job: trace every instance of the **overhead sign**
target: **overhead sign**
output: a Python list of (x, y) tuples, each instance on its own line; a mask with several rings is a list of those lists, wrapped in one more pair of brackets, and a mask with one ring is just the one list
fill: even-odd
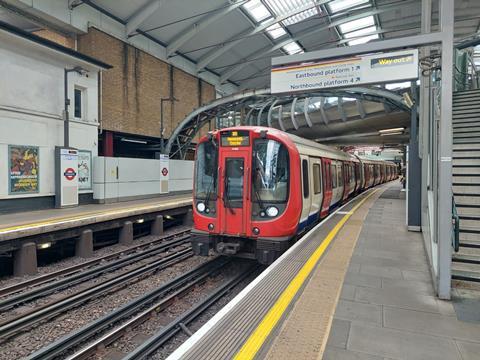
[(334, 60), (330, 61), (314, 62), (292, 65), (283, 65), (272, 68), (271, 75), (271, 93), (305, 92), (305, 91), (339, 87), (344, 87), (410, 80), (418, 78), (418, 49), (402, 51)]

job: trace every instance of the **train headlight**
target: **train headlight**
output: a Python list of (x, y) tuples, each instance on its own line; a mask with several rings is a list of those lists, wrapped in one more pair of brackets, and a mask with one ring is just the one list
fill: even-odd
[(278, 208), (277, 208), (273, 206), (266, 208), (266, 212), (269, 217), (273, 217), (277, 216), (279, 212)]
[(198, 204), (197, 202), (197, 210), (200, 212), (204, 212), (206, 208), (205, 204), (203, 202), (199, 202)]

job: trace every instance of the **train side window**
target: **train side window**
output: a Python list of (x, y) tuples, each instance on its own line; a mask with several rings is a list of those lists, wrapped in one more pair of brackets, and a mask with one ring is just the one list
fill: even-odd
[(313, 164), (313, 180), (314, 190), (314, 194), (318, 194), (321, 193), (321, 180), (320, 165), (318, 164)]
[(337, 188), (337, 169), (336, 165), (332, 165), (331, 163), (331, 171), (332, 185), (332, 189)]
[(343, 186), (343, 177), (342, 170), (343, 170), (342, 166), (338, 166), (337, 170), (338, 172), (338, 186), (341, 187)]
[(303, 161), (302, 159), (302, 165), (303, 185), (303, 194), (304, 198), (308, 198), (309, 194), (309, 190), (308, 171), (308, 162), (305, 158)]

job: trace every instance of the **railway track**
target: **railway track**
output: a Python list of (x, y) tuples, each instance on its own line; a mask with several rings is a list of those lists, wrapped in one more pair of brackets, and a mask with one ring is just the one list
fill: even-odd
[(36, 308), (29, 312), (0, 323), (0, 339), (5, 340), (15, 335), (19, 335), (20, 332), (37, 324), (42, 321), (56, 316), (92, 299), (103, 295), (109, 292), (113, 289), (123, 287), (134, 279), (139, 278), (153, 272), (164, 269), (191, 257), (193, 253), (190, 247), (185, 249), (179, 250), (163, 258), (114, 278), (110, 279), (98, 284), (91, 286), (72, 295), (52, 302), (43, 306)]
[(67, 351), (78, 347), (96, 335), (120, 322), (125, 322), (69, 357), (67, 359), (83, 359), (87, 358), (96, 352), (99, 346), (106, 346), (122, 336), (127, 331), (147, 320), (152, 313), (163, 310), (171, 304), (176, 298), (180, 297), (188, 292), (195, 286), (217, 272), (228, 264), (232, 262), (232, 259), (216, 258), (193, 269), (169, 281), (163, 285), (130, 302), (95, 321), (65, 336), (30, 355), (27, 359), (32, 360), (41, 360), (53, 359), (61, 355)]
[[(14, 295), (0, 301), (0, 310), (5, 310), (22, 304), (35, 299), (81, 283), (91, 279), (116, 270), (147, 258), (155, 256), (170, 249), (188, 242), (190, 238), (190, 230), (185, 230), (144, 244), (138, 245), (127, 250), (127, 252), (132, 254), (100, 266), (80, 272), (81, 270), (124, 255), (126, 251), (121, 251), (65, 269), (49, 274), (5, 288), (0, 291), (0, 295), (11, 294), (22, 290), (34, 285), (38, 285), (42, 283), (46, 283), (45, 285)], [(73, 275), (54, 281), (49, 281), (57, 277), (70, 274)], [(143, 248), (142, 252), (132, 253)]]
[[(184, 331), (190, 336), (192, 335), (188, 329), (187, 326), (201, 315), (214, 304), (255, 271), (260, 266), (256, 265), (251, 267), (248, 271), (241, 273), (218, 288), (206, 298), (198, 304), (178, 317), (160, 330), (132, 352), (122, 359), (125, 360), (132, 360), (147, 359), (157, 351), (162, 346), (179, 332)], [(79, 358), (69, 358), (69, 360), (77, 359)]]

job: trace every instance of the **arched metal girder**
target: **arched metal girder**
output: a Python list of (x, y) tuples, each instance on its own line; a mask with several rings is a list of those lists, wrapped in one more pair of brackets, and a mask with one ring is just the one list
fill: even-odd
[[(272, 118), (272, 107), (284, 104), (291, 107), (292, 129), (300, 127), (295, 118), (295, 105), (299, 99), (304, 100), (303, 114), (308, 127), (314, 126), (309, 116), (309, 100), (313, 98), (320, 98), (320, 109), (325, 117), (324, 121), (328, 122), (325, 113), (324, 97), (352, 98), (387, 104), (393, 109), (405, 111), (410, 110), (404, 101), (402, 96), (388, 90), (372, 88), (357, 87), (331, 90), (327, 90), (291, 95), (272, 95), (269, 88), (263, 89), (246, 91), (218, 99), (193, 111), (179, 124), (170, 137), (164, 151), (173, 158), (184, 158), (194, 137), (205, 124), (212, 119), (226, 117), (233, 111), (237, 111), (241, 108), (251, 107), (247, 117), (248, 121), (258, 125), (265, 124), (271, 124)], [(285, 129), (282, 119), (277, 119), (280, 126)], [(337, 106), (342, 106), (341, 100)], [(259, 112), (256, 116), (255, 111)]]

